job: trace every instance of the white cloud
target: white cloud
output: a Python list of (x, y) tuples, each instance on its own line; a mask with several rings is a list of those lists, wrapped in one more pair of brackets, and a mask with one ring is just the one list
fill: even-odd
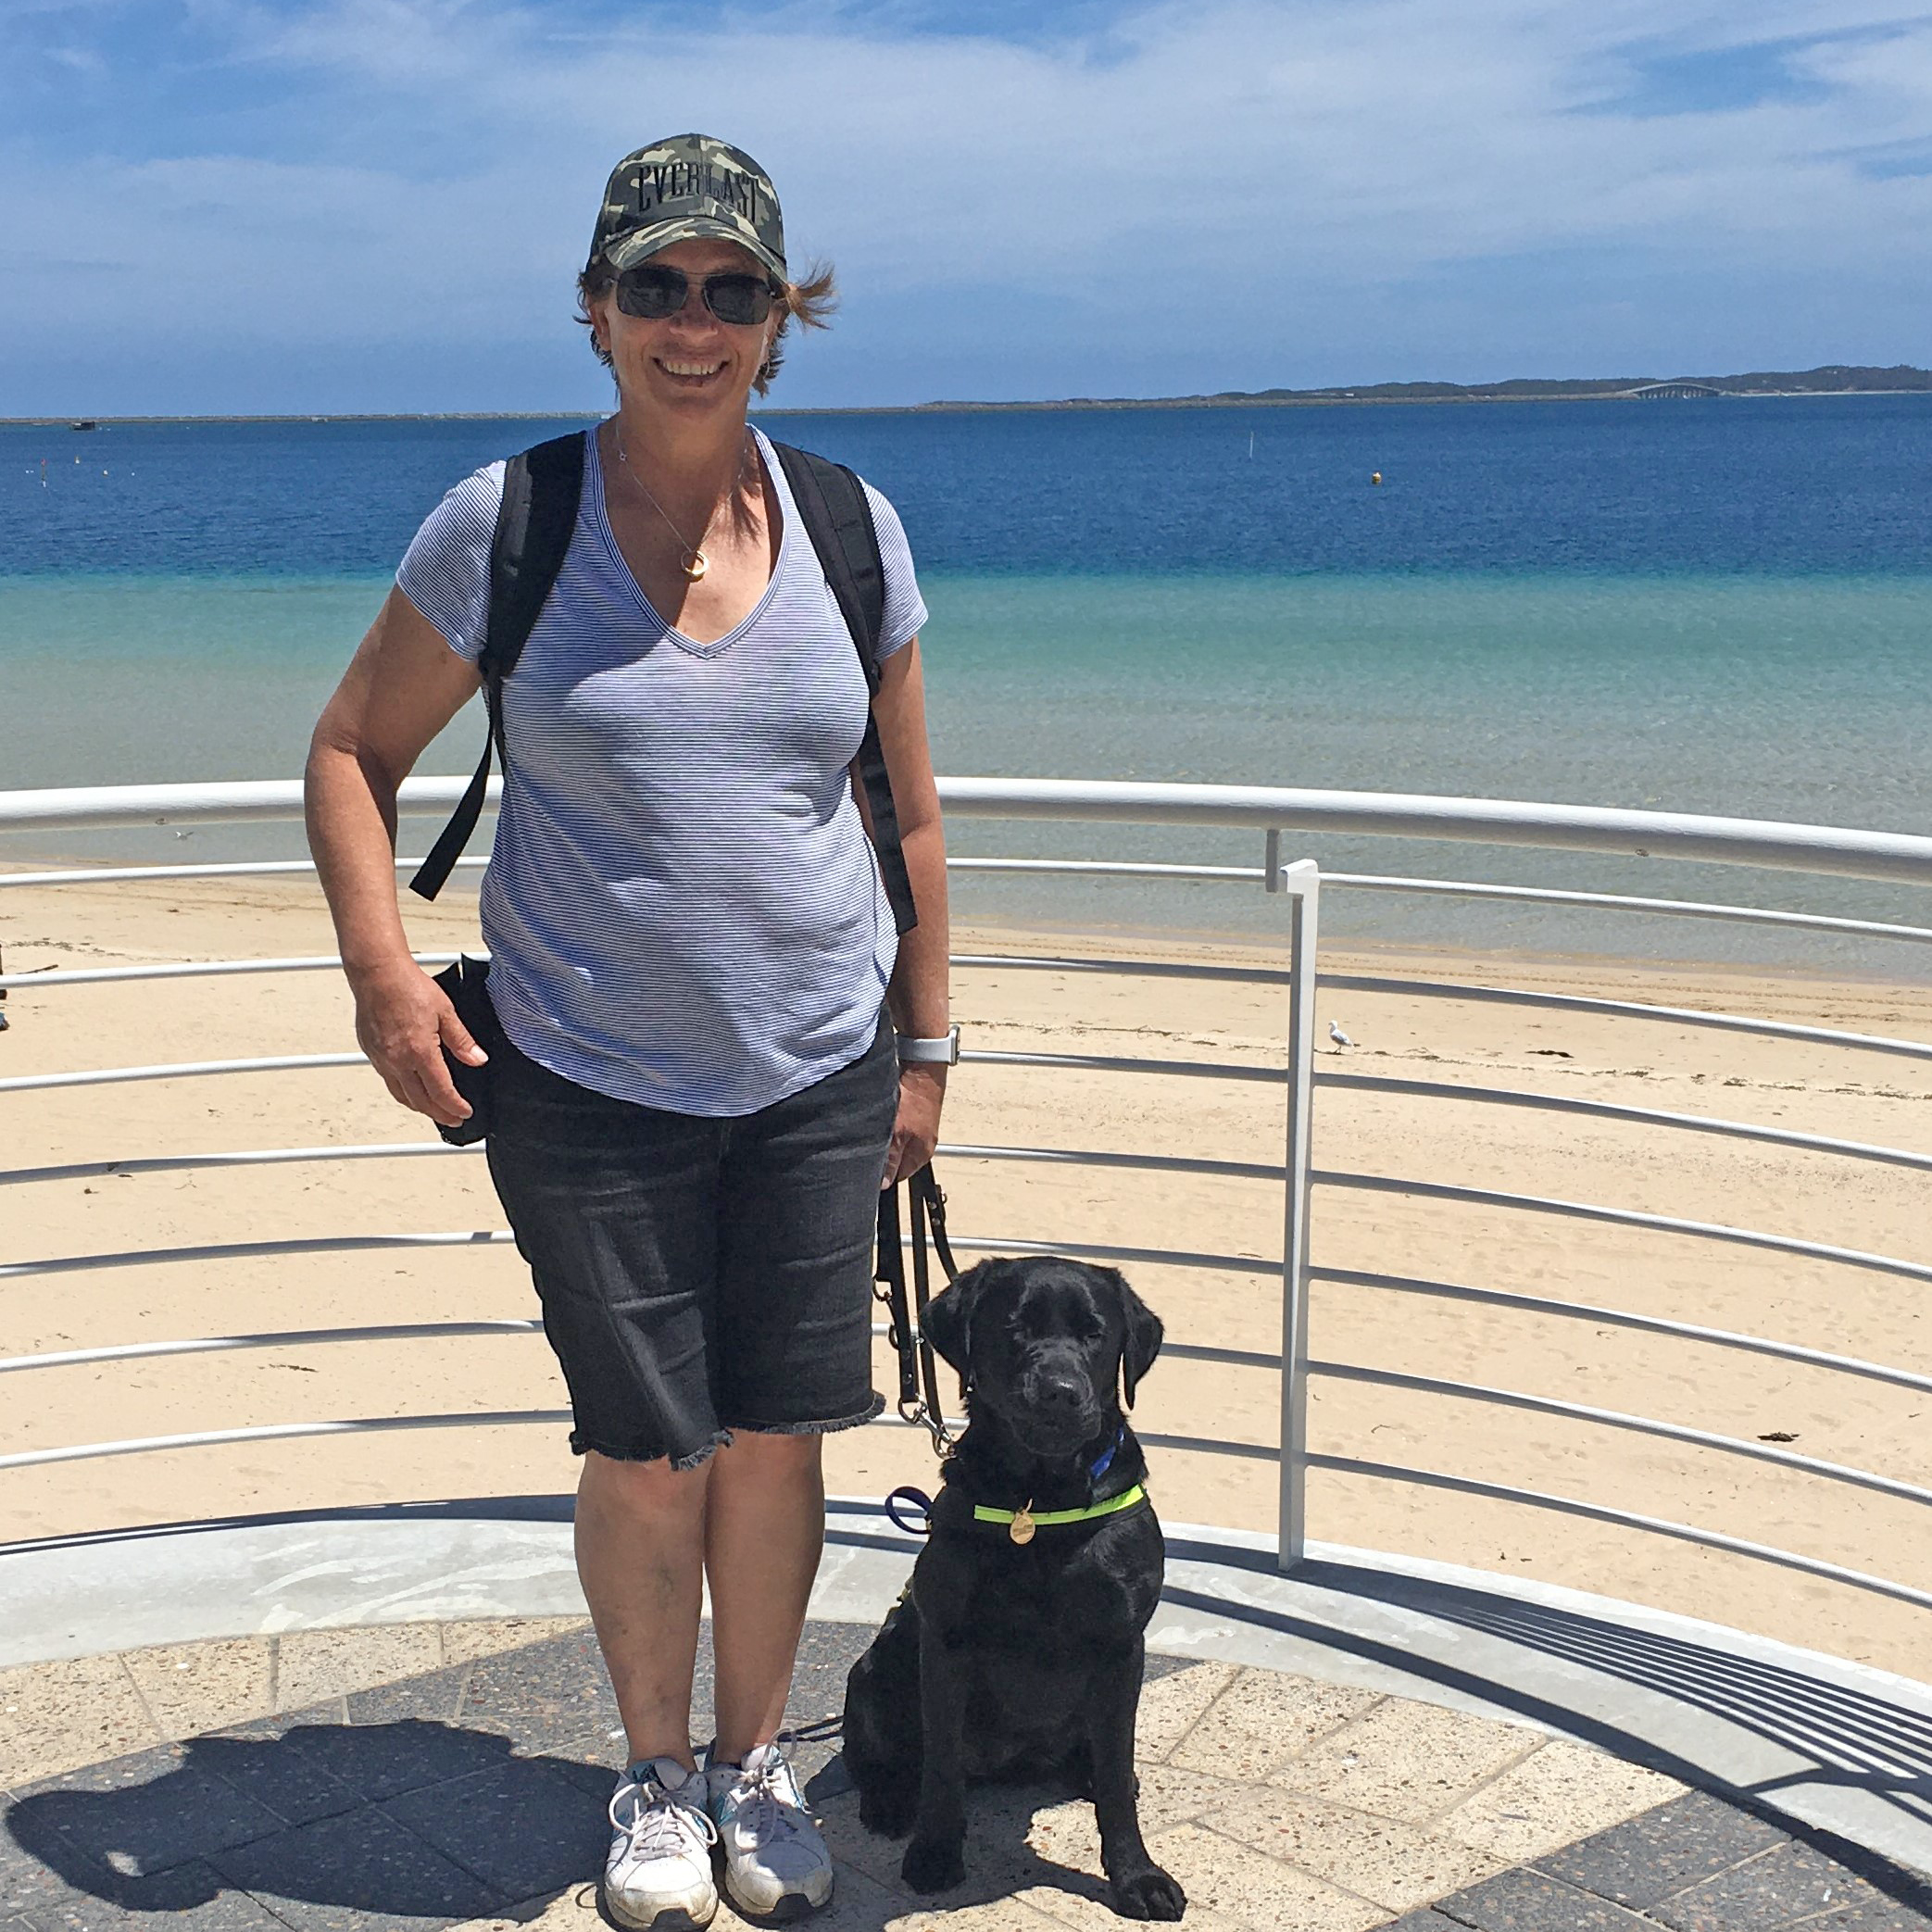
[[(773, 170), (797, 250), (835, 258), (855, 298), (924, 328), (933, 356), (927, 393), (959, 393), (949, 370), (1007, 367), (1024, 387), (1032, 356), (1057, 371), (1088, 358), (1096, 379), (1185, 355), (1211, 387), (1237, 366), (1251, 383), (1296, 378), (1270, 366), (1286, 318), (1330, 360), (1348, 354), (1350, 305), (1372, 300), (1382, 334), (1362, 352), (1386, 358), (1399, 345), (1401, 296), (1414, 292), (1411, 358), (1468, 351), (1429, 334), (1451, 310), (1478, 332), (1487, 277), (1499, 353), (1536, 339), (1524, 303), (1574, 330), (1574, 282), (1616, 265), (1637, 281), (1697, 291), (1705, 325), (1731, 311), (1737, 361), (1766, 361), (1765, 291), (1787, 291), (1779, 318), (1871, 320), (1926, 263), (1932, 181), (1865, 174), (1858, 156), (1932, 136), (1932, 29), (1852, 0), (1775, 0), (1767, 6), (1614, 0), (1587, 9), (1543, 0), (1220, 0), (1123, 12), (1103, 38), (1012, 43), (984, 34), (916, 32), (806, 6), (757, 16), (635, 8), (605, 26), (559, 28), (558, 10), (470, 0), (339, 0), (302, 14), (204, 0), (197, 18), (226, 36), (229, 89), (295, 85), (303, 101), (282, 152), (180, 158), (182, 130), (126, 166), (109, 221), (79, 157), (0, 161), (7, 249), (18, 263), (85, 257), (165, 278), (149, 327), (187, 336), (226, 309), (229, 324), (355, 343), (553, 337), (606, 168), (641, 137), (696, 126), (739, 140)], [(1814, 89), (1747, 106), (1643, 113), (1644, 58), (1772, 41)], [(1656, 318), (1607, 321), (1656, 368), (1695, 362), (1704, 342)], [(29, 272), (6, 304), (8, 333), (30, 329), (45, 283)], [(278, 263), (273, 294), (238, 320), (232, 308), (266, 258)], [(1400, 370), (1361, 363), (1330, 372), (1366, 380)], [(1180, 367), (1163, 386), (1198, 386)]]

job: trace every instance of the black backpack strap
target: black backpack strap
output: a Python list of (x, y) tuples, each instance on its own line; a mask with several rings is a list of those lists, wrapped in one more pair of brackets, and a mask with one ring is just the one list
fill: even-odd
[(490, 552), (488, 599), (483, 645), (478, 659), (488, 717), (485, 745), (471, 782), (425, 861), (410, 881), (410, 889), (429, 900), (436, 897), (477, 824), (483, 807), (494, 746), (508, 773), (508, 760), (503, 732), (503, 681), (511, 674), (562, 566), (578, 513), (584, 465), (584, 433), (576, 433), (538, 445), (509, 459)]
[[(877, 533), (864, 487), (853, 470), (809, 452), (775, 441), (772, 446), (784, 471), (794, 499), (859, 657), (870, 694), (875, 696), (881, 680), (879, 647), (884, 627), (884, 587)], [(858, 761), (868, 807), (881, 877), (898, 933), (903, 935), (917, 924), (917, 912), (904, 859), (895, 801), (875, 720), (870, 711)]]

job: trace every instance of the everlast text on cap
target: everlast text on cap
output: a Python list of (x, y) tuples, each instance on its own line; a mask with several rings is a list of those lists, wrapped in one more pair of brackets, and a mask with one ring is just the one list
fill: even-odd
[(780, 279), (786, 278), (781, 210), (769, 177), (747, 154), (714, 137), (686, 133), (647, 144), (624, 158), (610, 174), (591, 249), (592, 261), (601, 256), (620, 273), (675, 242), (690, 239), (723, 239), (740, 244)]

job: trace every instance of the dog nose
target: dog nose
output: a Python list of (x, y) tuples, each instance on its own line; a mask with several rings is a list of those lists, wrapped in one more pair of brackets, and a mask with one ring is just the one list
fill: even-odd
[(1082, 1407), (1082, 1390), (1078, 1382), (1071, 1378), (1043, 1379), (1036, 1392), (1035, 1400), (1042, 1410), (1054, 1414), (1072, 1414)]

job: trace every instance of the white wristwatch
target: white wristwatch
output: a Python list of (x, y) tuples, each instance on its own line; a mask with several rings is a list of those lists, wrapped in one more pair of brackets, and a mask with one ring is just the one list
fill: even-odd
[(936, 1037), (921, 1037), (896, 1034), (897, 1059), (901, 1065), (919, 1064), (957, 1065), (960, 1059), (960, 1029), (953, 1025), (945, 1035)]

